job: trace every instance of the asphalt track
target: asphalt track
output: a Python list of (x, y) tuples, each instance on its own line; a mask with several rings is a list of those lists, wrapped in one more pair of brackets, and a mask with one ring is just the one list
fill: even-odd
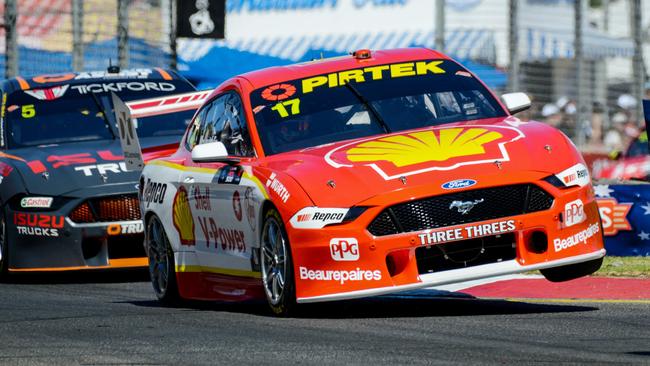
[(0, 364), (17, 365), (113, 365), (318, 364), (481, 364), (553, 365), (562, 364), (650, 364), (650, 300), (576, 300), (540, 299), (520, 300), (480, 299), (468, 295), (425, 290), (402, 295), (306, 306), (293, 318), (282, 319), (271, 316), (262, 304), (237, 304), (192, 303), (175, 309), (158, 306), (144, 272), (114, 272), (101, 274), (87, 273), (22, 276), (7, 284), (0, 284)]

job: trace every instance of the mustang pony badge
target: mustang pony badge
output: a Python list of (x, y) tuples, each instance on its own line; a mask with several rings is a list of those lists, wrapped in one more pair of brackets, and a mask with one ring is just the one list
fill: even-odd
[(484, 199), (477, 199), (479, 200), (469, 201), (460, 201), (456, 200), (451, 203), (449, 207), (450, 210), (455, 208), (459, 211), (458, 212), (464, 215), (469, 213), (469, 212), (476, 204), (484, 202)]

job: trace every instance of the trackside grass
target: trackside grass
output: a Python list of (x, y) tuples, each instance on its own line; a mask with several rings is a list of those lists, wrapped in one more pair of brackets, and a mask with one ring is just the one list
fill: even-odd
[(650, 278), (650, 256), (642, 257), (640, 256), (636, 257), (623, 257), (605, 256), (602, 267), (593, 276), (625, 277), (644, 278)]

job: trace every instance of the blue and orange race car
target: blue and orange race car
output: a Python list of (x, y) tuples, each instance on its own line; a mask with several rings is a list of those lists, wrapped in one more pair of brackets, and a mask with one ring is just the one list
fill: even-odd
[[(0, 159), (0, 277), (9, 271), (58, 270), (126, 267), (147, 265), (143, 246), (143, 229), (137, 197), (138, 173), (126, 171), (116, 125), (110, 93), (114, 92), (123, 100), (158, 98), (181, 93), (192, 93), (196, 90), (188, 81), (171, 71), (156, 68), (73, 73), (9, 79), (1, 83)], [(143, 147), (158, 146), (147, 155), (156, 157), (167, 145), (178, 141), (195, 110), (190, 109), (169, 114), (137, 118), (137, 128)], [(150, 108), (160, 101), (137, 104), (140, 109)]]

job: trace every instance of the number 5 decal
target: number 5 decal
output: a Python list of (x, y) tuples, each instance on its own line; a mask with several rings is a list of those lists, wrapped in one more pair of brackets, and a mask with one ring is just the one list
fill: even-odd
[(36, 113), (35, 109), (34, 104), (30, 104), (32, 105), (26, 105), (22, 106), (21, 111), (21, 116), (26, 119), (34, 117)]

